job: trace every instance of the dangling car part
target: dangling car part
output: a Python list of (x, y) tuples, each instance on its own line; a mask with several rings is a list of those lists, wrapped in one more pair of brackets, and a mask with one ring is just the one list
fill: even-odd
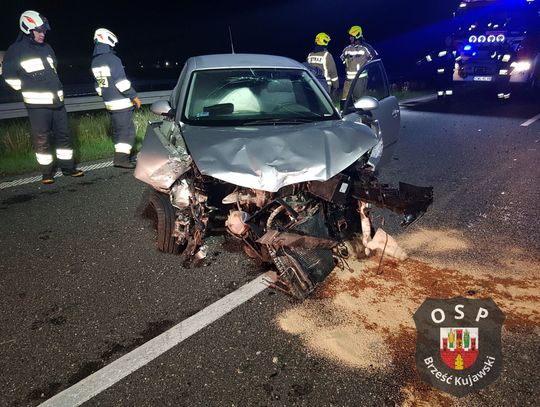
[(158, 248), (167, 253), (182, 253), (187, 263), (204, 258), (206, 250), (204, 243), (207, 234), (224, 231), (242, 243), (246, 254), (263, 262), (273, 263), (278, 272), (273, 286), (297, 298), (305, 298), (329, 275), (336, 265), (336, 258), (342, 255), (342, 243), (362, 233), (371, 238), (368, 205), (375, 205), (404, 215), (403, 225), (409, 224), (423, 214), (432, 202), (432, 189), (403, 183), (396, 189), (379, 182), (373, 172), (390, 159), (398, 137), (400, 116), (397, 101), (391, 94), (381, 60), (372, 61), (361, 69), (362, 80), (353, 82), (349, 98), (342, 113), (336, 110), (325, 90), (304, 66), (287, 58), (263, 55), (232, 54), (195, 57), (187, 61), (169, 101), (156, 102), (151, 110), (166, 117), (162, 122), (149, 123), (134, 175), (154, 189), (146, 208), (157, 212)]

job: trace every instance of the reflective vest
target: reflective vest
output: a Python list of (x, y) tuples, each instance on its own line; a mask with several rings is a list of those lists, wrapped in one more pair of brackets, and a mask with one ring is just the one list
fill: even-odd
[(62, 86), (56, 71), (57, 61), (55, 54), (52, 48), (46, 43), (38, 44), (29, 37), (21, 34), (16, 42), (11, 45), (6, 52), (3, 64), (3, 75), (4, 79), (13, 89), (21, 92), (26, 107), (31, 108), (40, 108), (47, 107), (54, 108), (63, 106), (64, 102), (64, 96)]
[(457, 59), (457, 53), (454, 49), (450, 48), (446, 48), (439, 51), (430, 54), (425, 56), (424, 59), (427, 62), (432, 62), (436, 65), (437, 74), (452, 74), (454, 69), (455, 62), (457, 62), (462, 58)]
[(307, 61), (309, 64), (319, 69), (323, 72), (327, 85), (332, 88), (337, 89), (339, 86), (339, 80), (336, 65), (333, 57), (326, 49), (321, 47), (321, 49), (312, 52), (308, 54)]
[(367, 43), (358, 43), (345, 47), (342, 54), (340, 58), (346, 66), (346, 80), (352, 80), (355, 78), (356, 74), (363, 66), (377, 55), (376, 51)]
[(107, 110), (112, 111), (122, 111), (134, 108), (132, 100), (138, 95), (127, 78), (120, 58), (113, 53), (112, 48), (108, 44), (96, 43), (94, 51), (94, 55), (91, 66), (92, 71), (95, 81), (96, 92), (103, 98)]

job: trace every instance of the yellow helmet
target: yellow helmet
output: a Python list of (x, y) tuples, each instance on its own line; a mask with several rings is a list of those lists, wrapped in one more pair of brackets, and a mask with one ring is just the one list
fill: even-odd
[(356, 39), (360, 39), (358, 38), (362, 37), (362, 29), (360, 26), (356, 25), (355, 25), (351, 27), (348, 32), (350, 36), (354, 37)]
[(329, 35), (323, 32), (322, 32), (316, 35), (315, 42), (317, 45), (325, 46), (329, 43), (331, 39)]

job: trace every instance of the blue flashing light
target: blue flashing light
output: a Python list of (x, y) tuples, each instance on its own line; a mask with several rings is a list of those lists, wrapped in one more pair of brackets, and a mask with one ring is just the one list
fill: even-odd
[(470, 51), (472, 48), (473, 47), (469, 44), (468, 44), (464, 46), (463, 50), (466, 51)]

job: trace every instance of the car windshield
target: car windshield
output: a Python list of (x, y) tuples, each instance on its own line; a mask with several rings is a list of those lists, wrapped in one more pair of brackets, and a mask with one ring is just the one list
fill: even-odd
[(330, 101), (310, 75), (302, 69), (255, 68), (230, 69), (223, 69), (195, 71), (192, 76), (183, 115), (183, 122), (194, 125), (214, 126), (260, 125), (281, 123), (285, 124), (304, 123), (310, 121), (332, 120), (338, 117), (337, 113)]

